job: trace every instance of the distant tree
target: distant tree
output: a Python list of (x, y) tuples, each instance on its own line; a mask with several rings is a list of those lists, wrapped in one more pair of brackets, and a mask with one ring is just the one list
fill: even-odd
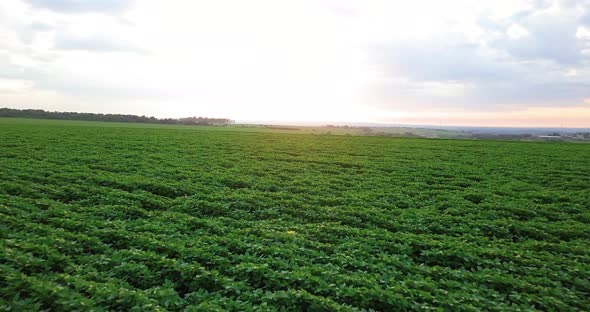
[(109, 122), (151, 123), (170, 124), (199, 125), (225, 125), (233, 123), (231, 119), (220, 118), (192, 117), (176, 119), (169, 118), (159, 119), (152, 116), (148, 117), (144, 115), (140, 116), (135, 115), (115, 114), (86, 113), (68, 112), (52, 112), (35, 109), (23, 109), (23, 110), (7, 108), (0, 108), (0, 117), (25, 118), (51, 119), (66, 120), (102, 121)]

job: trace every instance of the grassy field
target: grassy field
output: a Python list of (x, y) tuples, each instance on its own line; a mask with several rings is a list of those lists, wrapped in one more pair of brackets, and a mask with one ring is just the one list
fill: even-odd
[[(106, 122), (84, 121), (66, 121), (68, 126), (87, 127), (110, 127), (162, 129), (177, 129), (206, 131), (204, 130), (251, 132), (298, 134), (325, 135), (368, 136), (391, 136), (395, 137), (406, 136), (412, 136), (430, 138), (439, 138), (450, 139), (459, 138), (463, 139), (472, 137), (468, 134), (456, 131), (421, 128), (397, 127), (332, 127), (310, 126), (277, 126), (267, 125), (245, 124), (228, 125), (220, 127), (185, 125), (176, 125), (137, 123)], [(4, 118), (0, 117), (0, 123), (4, 125), (14, 124), (15, 125), (54, 126), (61, 127), (65, 121), (44, 119)]]
[(335, 311), (375, 310), (380, 311), (413, 310), (479, 311), (484, 310), (590, 310), (590, 144), (411, 139), (376, 137), (309, 135), (281, 133), (266, 129), (212, 128), (9, 119), (0, 119), (0, 310), (95, 310), (180, 311), (316, 310)]

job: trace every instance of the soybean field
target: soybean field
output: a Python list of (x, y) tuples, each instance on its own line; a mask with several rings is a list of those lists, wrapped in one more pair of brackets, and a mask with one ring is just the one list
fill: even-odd
[(198, 127), (15, 119), (0, 119), (0, 311), (103, 311), (110, 310), (165, 311), (561, 311), (590, 310), (590, 144), (424, 139), (301, 134), (269, 130), (225, 127)]

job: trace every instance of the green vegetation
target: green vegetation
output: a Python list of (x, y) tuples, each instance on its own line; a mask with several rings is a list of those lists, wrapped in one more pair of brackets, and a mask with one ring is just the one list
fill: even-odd
[(144, 127), (82, 122), (0, 119), (0, 310), (87, 310), (96, 305), (96, 310), (177, 311), (317, 310), (334, 311), (376, 310), (381, 311), (412, 310), (481, 311), (590, 310), (590, 144), (540, 143), (307, 135), (223, 128), (160, 126)]
[(89, 113), (67, 112), (53, 112), (36, 109), (23, 109), (25, 110), (6, 108), (0, 108), (0, 117), (21, 118), (33, 118), (46, 119), (69, 120), (95, 121), (110, 122), (141, 123), (164, 124), (193, 125), (225, 125), (233, 123), (231, 120), (223, 118), (191, 117), (174, 119), (172, 118), (159, 119), (154, 117), (140, 116), (134, 115)]

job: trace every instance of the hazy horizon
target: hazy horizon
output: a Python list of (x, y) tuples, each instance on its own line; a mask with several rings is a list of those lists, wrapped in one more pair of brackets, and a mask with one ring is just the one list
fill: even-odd
[(360, 123), (481, 127), (511, 127), (590, 128), (590, 0), (533, 1), (415, 1), (411, 2), (336, 0), (306, 1), (143, 1), (5, 0), (0, 3), (0, 106), (23, 109), (147, 115), (161, 118), (194, 116), (221, 117), (244, 121), (273, 121), (277, 123)]

